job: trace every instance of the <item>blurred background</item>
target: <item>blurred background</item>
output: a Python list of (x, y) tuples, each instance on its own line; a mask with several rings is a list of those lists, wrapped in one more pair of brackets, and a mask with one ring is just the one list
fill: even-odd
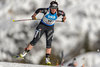
[[(64, 65), (67, 66), (68, 64), (73, 62), (73, 58), (76, 58), (77, 66), (78, 67), (82, 66), (84, 64), (85, 67), (99, 67), (100, 65), (100, 51), (99, 53), (100, 45), (100, 4), (100, 0), (57, 0), (57, 1), (59, 4), (59, 9), (64, 11), (66, 14), (67, 19), (65, 23), (56, 23), (55, 26), (55, 30), (54, 37), (52, 45), (52, 56), (51, 54), (52, 63), (56, 64), (57, 60), (59, 64), (60, 54), (60, 53), (63, 49), (64, 53)], [(45, 35), (42, 36), (42, 37), (37, 44), (29, 53), (25, 58), (25, 60), (16, 60), (13, 56), (17, 55), (22, 52), (24, 51), (24, 49), (27, 45), (33, 38), (36, 26), (39, 24), (39, 21), (26, 21), (16, 22), (12, 22), (13, 19), (30, 19), (36, 9), (41, 8), (48, 8), (50, 4), (51, 1), (54, 1), (52, 0), (0, 0), (0, 61), (3, 62), (14, 62), (18, 63), (37, 64), (43, 64), (44, 59), (45, 55), (46, 46)], [(41, 13), (37, 15), (37, 18), (41, 18), (44, 16)]]

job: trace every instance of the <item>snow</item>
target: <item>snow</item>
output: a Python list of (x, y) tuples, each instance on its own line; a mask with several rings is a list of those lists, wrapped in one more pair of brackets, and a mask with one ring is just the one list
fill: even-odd
[(26, 64), (14, 63), (2, 62), (0, 62), (0, 67), (56, 67), (58, 66), (53, 66), (41, 65), (36, 65), (30, 64)]
[[(83, 63), (85, 66), (85, 67), (99, 67), (100, 66), (100, 53), (94, 52), (88, 52), (90, 53), (83, 54), (76, 57), (76, 61), (78, 65), (77, 66), (77, 67), (81, 67)], [(66, 66), (70, 63), (71, 63), (73, 59), (67, 63), (63, 64)], [(99, 65), (98, 65), (98, 64), (99, 64)], [(96, 66), (96, 65), (97, 65), (97, 66)]]

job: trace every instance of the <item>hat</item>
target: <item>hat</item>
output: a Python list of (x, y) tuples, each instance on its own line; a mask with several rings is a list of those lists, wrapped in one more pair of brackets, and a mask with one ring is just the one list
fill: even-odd
[(58, 3), (56, 1), (52, 1), (50, 4), (50, 8), (55, 9), (59, 8), (58, 7)]

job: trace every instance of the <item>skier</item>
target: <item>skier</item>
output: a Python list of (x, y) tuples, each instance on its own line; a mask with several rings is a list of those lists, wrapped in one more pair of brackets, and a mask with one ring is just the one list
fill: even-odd
[(43, 34), (44, 32), (46, 36), (46, 59), (45, 63), (47, 64), (51, 64), (50, 60), (49, 56), (50, 58), (51, 50), (51, 45), (53, 37), (54, 29), (55, 20), (60, 16), (64, 17), (62, 18), (62, 22), (65, 22), (66, 18), (65, 13), (61, 10), (58, 9), (58, 3), (56, 1), (52, 1), (50, 4), (49, 8), (41, 8), (37, 9), (33, 15), (32, 14), (32, 19), (35, 20), (36, 20), (36, 15), (39, 13), (43, 13), (44, 15), (39, 24), (36, 28), (36, 31), (33, 39), (28, 45), (25, 49), (25, 51), (19, 55), (19, 57), (24, 58), (27, 54), (36, 44)]

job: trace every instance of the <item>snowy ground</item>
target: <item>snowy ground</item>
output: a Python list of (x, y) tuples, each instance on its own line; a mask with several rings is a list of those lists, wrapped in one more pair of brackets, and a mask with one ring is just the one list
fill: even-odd
[[(100, 53), (96, 52), (90, 52), (85, 54), (79, 55), (80, 56), (76, 57), (76, 61), (74, 62), (77, 62), (77, 67), (81, 67), (84, 63), (85, 67), (100, 67)], [(67, 63), (65, 63), (65, 67), (66, 66), (70, 63), (73, 62), (73, 59)]]
[(57, 66), (50, 66), (44, 65), (46, 66), (42, 65), (39, 65), (27, 64), (15, 63), (2, 62), (0, 62), (0, 67), (59, 67)]

